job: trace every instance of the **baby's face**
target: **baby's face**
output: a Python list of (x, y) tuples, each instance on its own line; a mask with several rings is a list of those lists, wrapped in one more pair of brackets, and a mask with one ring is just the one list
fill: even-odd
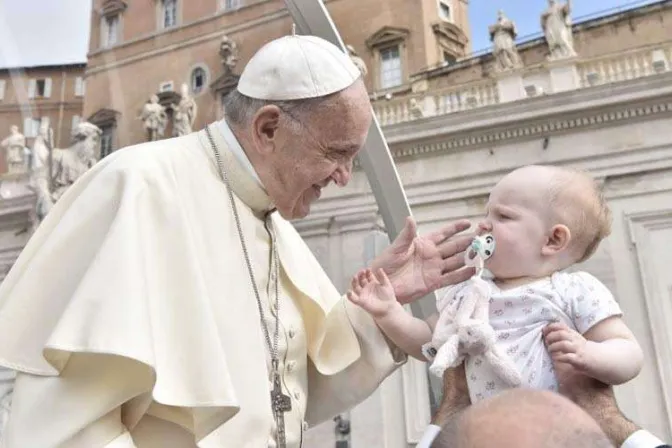
[(486, 209), (486, 217), (479, 225), (479, 234), (492, 233), (495, 238), (496, 247), (493, 256), (486, 261), (486, 266), (497, 279), (514, 279), (538, 275), (542, 259), (542, 249), (548, 240), (549, 220), (549, 210), (545, 203), (548, 180), (544, 178), (543, 173), (538, 173), (533, 170), (518, 170), (508, 175), (498, 183), (492, 191)]

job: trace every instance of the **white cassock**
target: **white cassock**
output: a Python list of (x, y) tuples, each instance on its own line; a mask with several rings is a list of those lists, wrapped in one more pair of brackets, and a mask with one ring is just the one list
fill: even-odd
[[(99, 162), (65, 193), (31, 239), (0, 288), (0, 364), (19, 371), (3, 448), (254, 447), (275, 446), (275, 425), (270, 403), (270, 358), (226, 189), (204, 130), (178, 138), (142, 144), (118, 151)], [(370, 317), (339, 294), (295, 229), (276, 212), (273, 216), (280, 262), (280, 327), (279, 348), (283, 393), (291, 397), (292, 410), (285, 414), (288, 447), (300, 447), (304, 429), (350, 408), (367, 397), (407, 357), (389, 344)], [(271, 202), (250, 170), (239, 145), (222, 123), (210, 127), (229, 175), (271, 335), (275, 326), (269, 288), (270, 238), (261, 219)]]

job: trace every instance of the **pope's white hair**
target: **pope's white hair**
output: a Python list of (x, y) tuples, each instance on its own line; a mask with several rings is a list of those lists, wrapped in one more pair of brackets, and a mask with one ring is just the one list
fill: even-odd
[[(249, 124), (258, 110), (263, 107), (270, 105), (274, 105), (291, 115), (293, 118), (301, 120), (309, 118), (311, 112), (313, 112), (320, 106), (328, 106), (338, 96), (340, 92), (323, 97), (283, 101), (273, 101), (254, 99), (242, 94), (237, 89), (233, 89), (225, 98), (223, 102), (226, 117), (228, 122), (233, 125), (240, 126), (245, 126)], [(300, 126), (301, 124), (291, 120), (292, 124)]]

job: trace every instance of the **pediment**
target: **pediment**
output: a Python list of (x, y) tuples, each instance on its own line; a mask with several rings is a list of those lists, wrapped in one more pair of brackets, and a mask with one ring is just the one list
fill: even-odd
[(443, 38), (458, 44), (463, 47), (467, 45), (469, 41), (469, 39), (461, 28), (450, 22), (443, 21), (432, 24), (432, 29), (437, 37)]
[[(159, 104), (168, 109), (170, 105), (171, 106), (178, 104), (182, 98), (181, 94), (172, 90), (168, 90), (170, 91), (165, 91), (156, 93), (159, 100)], [(170, 113), (170, 109), (166, 111)]]
[(101, 108), (89, 117), (87, 121), (99, 127), (103, 127), (115, 124), (118, 116), (120, 115), (120, 112), (112, 109), (106, 108)]
[(101, 10), (101, 14), (104, 16), (110, 16), (122, 13), (127, 7), (126, 1), (118, 0), (104, 0)]
[(409, 34), (409, 29), (386, 26), (384, 26), (368, 38), (365, 42), (369, 49), (384, 46), (388, 44), (396, 43), (405, 40)]

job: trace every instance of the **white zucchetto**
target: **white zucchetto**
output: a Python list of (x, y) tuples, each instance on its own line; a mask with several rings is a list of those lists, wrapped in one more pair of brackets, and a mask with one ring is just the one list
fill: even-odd
[(361, 77), (361, 72), (346, 53), (333, 44), (319, 37), (307, 35), (296, 35), (293, 31), (292, 35), (276, 39), (266, 44), (251, 58), (240, 77), (237, 88), (240, 93), (251, 98), (273, 101), (295, 100), (321, 97), (344, 90)]

